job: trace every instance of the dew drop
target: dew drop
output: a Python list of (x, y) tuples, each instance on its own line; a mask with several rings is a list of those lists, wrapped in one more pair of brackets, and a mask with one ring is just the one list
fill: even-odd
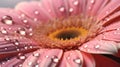
[(74, 1), (73, 3), (74, 5), (78, 5), (80, 3), (78, 1)]
[(60, 7), (59, 10), (60, 11), (62, 12), (66, 9), (64, 7)]
[(15, 40), (14, 44), (16, 45), (20, 45), (19, 44), (18, 40)]
[(95, 0), (93, 0), (89, 1), (93, 4), (95, 3)]
[(38, 15), (39, 13), (39, 11), (35, 11), (34, 14)]
[(73, 10), (75, 9), (71, 8), (70, 7), (69, 12), (73, 12)]
[(24, 23), (28, 23), (28, 20), (24, 19), (23, 22)]
[(33, 53), (34, 58), (35, 57), (39, 57), (41, 55), (38, 53)]
[(81, 60), (79, 59), (75, 59), (74, 62), (78, 64), (82, 63), (81, 62)]
[(95, 47), (96, 49), (100, 48), (100, 45), (96, 45)]
[(22, 64), (20, 64), (19, 67), (22, 67)]
[(6, 50), (8, 50), (8, 48), (3, 48)]
[(45, 56), (47, 58), (50, 56)]
[(2, 34), (7, 34), (8, 32), (7, 33), (6, 29), (4, 29), (2, 30), (1, 31)]
[(33, 34), (34, 33), (29, 33), (29, 36), (32, 36)]
[(21, 50), (17, 48), (17, 51), (19, 51)]
[(36, 18), (33, 19), (35, 22), (39, 20)]
[(32, 62), (29, 62), (28, 65), (31, 66), (32, 64)]
[(6, 41), (10, 41), (10, 38), (6, 37), (5, 40)]
[(25, 29), (21, 28), (19, 28), (17, 32), (21, 35), (25, 36), (26, 34), (26, 33)]
[(10, 25), (12, 25), (14, 23), (11, 16), (6, 15), (4, 16), (3, 16), (1, 21), (5, 24)]
[(26, 56), (22, 55), (24, 56), (19, 56), (19, 59), (23, 60), (26, 59)]
[(37, 65), (36, 63), (35, 67), (39, 67), (38, 63)]
[(89, 45), (85, 45), (84, 48), (87, 48), (88, 46)]
[(118, 32), (120, 29), (120, 28), (117, 28)]
[(21, 17), (25, 17), (25, 14), (21, 14)]
[(52, 58), (54, 60), (52, 61), (56, 63), (59, 62), (59, 60), (56, 56)]
[(24, 49), (28, 49), (27, 45), (26, 47), (25, 45)]

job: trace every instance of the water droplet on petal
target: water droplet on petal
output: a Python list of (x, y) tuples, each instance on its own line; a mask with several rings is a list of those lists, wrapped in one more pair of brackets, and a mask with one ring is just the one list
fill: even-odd
[(39, 57), (41, 55), (38, 53), (34, 53), (33, 56), (35, 57)]
[(17, 32), (21, 35), (25, 36), (26, 34), (26, 33), (25, 29), (21, 28), (19, 28)]
[(31, 66), (32, 64), (32, 62), (29, 62), (28, 65)]
[(36, 18), (33, 19), (35, 22), (39, 20)]
[(20, 45), (19, 44), (18, 40), (15, 40), (14, 44), (16, 45)]
[(28, 23), (28, 20), (24, 19), (23, 22), (24, 23)]
[(118, 32), (120, 29), (120, 28), (117, 28)]
[(6, 37), (5, 39), (6, 41), (10, 41), (10, 38)]
[(78, 1), (74, 1), (73, 3), (74, 5), (78, 5), (80, 3)]
[(36, 66), (35, 64), (35, 67), (39, 67), (38, 63)]
[(19, 67), (22, 67), (22, 64), (20, 64)]
[(45, 56), (47, 58), (50, 56)]
[(29, 33), (29, 36), (32, 36), (33, 34), (34, 33)]
[(88, 46), (89, 45), (85, 45), (84, 48), (87, 48)]
[(13, 21), (11, 16), (5, 15), (7, 16), (3, 16), (1, 21), (5, 24), (10, 25), (11, 25), (15, 22)]
[(19, 51), (21, 50), (17, 48), (17, 51)]
[(9, 48), (4, 48), (6, 50)]
[(25, 17), (25, 14), (21, 14), (21, 17)]
[(80, 62), (82, 61), (78, 58), (79, 59), (75, 59), (74, 62), (78, 64), (82, 63)]
[(55, 56), (52, 58), (54, 60), (52, 61), (56, 63), (59, 62), (59, 59)]
[(38, 15), (39, 13), (39, 11), (35, 11), (34, 14)]
[(100, 46), (101, 45), (96, 45), (95, 47), (97, 50)]
[(95, 0), (93, 0), (89, 1), (93, 4), (95, 3)]
[(61, 7), (58, 9), (62, 12), (66, 9), (63, 7)]
[(22, 55), (24, 56), (19, 56), (19, 59), (23, 60), (26, 59), (26, 56)]
[(27, 45), (26, 47), (25, 45), (24, 49), (28, 49)]
[(69, 12), (73, 12), (73, 10), (75, 9), (71, 8), (70, 7)]
[(6, 29), (4, 29), (2, 30), (1, 31), (2, 34), (7, 34), (8, 32), (7, 33)]

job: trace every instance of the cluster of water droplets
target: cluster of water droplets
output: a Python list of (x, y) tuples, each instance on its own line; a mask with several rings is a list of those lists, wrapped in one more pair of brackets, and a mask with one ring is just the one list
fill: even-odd
[[(2, 34), (9, 34), (9, 32), (11, 32), (15, 34), (16, 33), (16, 34), (19, 34), (23, 36), (32, 36), (32, 27), (30, 27), (28, 24), (25, 27), (19, 27), (18, 28), (14, 30), (14, 28), (16, 28), (17, 26), (14, 25), (15, 23), (13, 19), (11, 16), (6, 15), (2, 17), (1, 22), (6, 25), (6, 26), (3, 26), (3, 27), (2, 26), (0, 31)], [(23, 22), (25, 24), (28, 23), (28, 20), (23, 20)], [(21, 15), (22, 17), (24, 17), (24, 14)], [(9, 26), (7, 29), (6, 26)], [(18, 23), (18, 22), (17, 22)], [(18, 24), (19, 25), (19, 24)], [(15, 27), (14, 26), (15, 26)], [(13, 29), (13, 30), (12, 30)]]

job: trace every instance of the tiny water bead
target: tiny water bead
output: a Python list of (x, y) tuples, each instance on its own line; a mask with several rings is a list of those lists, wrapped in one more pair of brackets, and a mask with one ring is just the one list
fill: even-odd
[(1, 22), (8, 25), (13, 25), (14, 23), (14, 22), (11, 16), (5, 15), (4, 17), (3, 15)]
[[(65, 50), (74, 49), (79, 48), (77, 47), (83, 44), (83, 43), (88, 41), (92, 38), (95, 37), (95, 32), (98, 32), (99, 28), (100, 30), (101, 28), (100, 24), (93, 19), (90, 18), (92, 17), (88, 18), (90, 17), (76, 16), (70, 16), (72, 17), (64, 18), (63, 18), (52, 20), (51, 21), (39, 24), (38, 23), (38, 27), (37, 25), (35, 29), (34, 27), (33, 34), (31, 37), (32, 40), (33, 38), (33, 41), (37, 42), (41, 47), (46, 48), (59, 48)], [(65, 8), (61, 7), (61, 11), (62, 10)]]

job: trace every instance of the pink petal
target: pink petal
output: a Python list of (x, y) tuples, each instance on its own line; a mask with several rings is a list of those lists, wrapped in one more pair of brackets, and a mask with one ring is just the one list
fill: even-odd
[[(97, 17), (99, 19), (97, 20), (102, 20), (103, 19), (107, 16), (114, 12), (115, 10), (119, 8), (120, 4), (120, 2), (119, 4), (120, 0), (112, 0), (103, 8), (102, 9), (99, 13)], [(113, 5), (114, 5), (114, 6), (113, 7)]]
[(98, 55), (94, 55), (94, 56), (96, 63), (96, 67), (120, 67), (120, 64), (115, 62), (115, 61), (112, 60), (106, 57)]
[(77, 15), (81, 13), (82, 9), (82, 5), (83, 1), (82, 4), (80, 0), (68, 0), (68, 6), (69, 4), (68, 9), (68, 13), (73, 16), (73, 15)]
[(0, 60), (4, 60), (6, 57), (12, 57), (17, 55), (17, 54), (22, 52), (23, 53), (28, 53), (34, 51), (40, 47), (35, 43), (30, 40), (30, 39), (23, 37), (22, 38), (13, 36), (7, 36), (5, 37), (0, 37)]
[(46, 67), (56, 67), (56, 66), (59, 62), (59, 61), (62, 56), (63, 51), (59, 49), (41, 49), (33, 53), (33, 55), (29, 56), (25, 61), (23, 64), (23, 67), (28, 67), (32, 66), (33, 67), (33, 66)]
[(96, 64), (93, 56), (90, 54), (82, 52), (82, 54), (84, 62), (84, 66), (82, 67), (96, 67)]
[(100, 37), (105, 40), (115, 41), (119, 42), (120, 40), (120, 36), (119, 38), (120, 34), (120, 22), (116, 22), (112, 24), (111, 24), (108, 26), (107, 26), (104, 28), (103, 29), (100, 33), (102, 33), (97, 37), (101, 38)]
[(106, 32), (100, 37), (103, 37), (103, 39), (112, 41), (116, 41), (119, 42), (120, 40), (120, 36), (119, 38), (120, 34), (120, 30), (119, 29), (117, 30), (112, 31), (108, 32)]
[[(16, 25), (20, 25), (26, 27), (30, 26), (33, 27), (37, 24), (33, 23), (33, 21), (27, 18), (23, 18), (25, 19), (21, 18), (20, 14), (19, 16), (18, 14), (15, 10), (11, 9), (7, 8), (9, 9), (5, 8), (7, 9), (3, 8), (0, 8), (0, 21), (1, 23), (0, 24), (3, 24), (7, 26), (8, 25), (9, 26)], [(23, 16), (23, 15), (22, 14), (22, 16)]]
[[(57, 18), (59, 18), (67, 16), (67, 12), (68, 6), (67, 8), (68, 4), (67, 6), (67, 1), (63, 0), (47, 0), (50, 4), (50, 6), (53, 6), (48, 9), (51, 9), (52, 12), (54, 10), (55, 13)], [(46, 0), (43, 0), (43, 1), (46, 6), (49, 6), (46, 1)], [(45, 2), (46, 2), (46, 3), (45, 4)], [(53, 17), (54, 17), (54, 16), (53, 15)]]
[(59, 67), (82, 67), (83, 65), (83, 60), (84, 62), (83, 57), (81, 52), (77, 50), (72, 50), (74, 51), (68, 51), (64, 53), (61, 63)]
[[(37, 2), (36, 1), (33, 1), (29, 3), (28, 2), (23, 2), (17, 5), (15, 9), (19, 14), (23, 14), (26, 15), (26, 17), (30, 18), (31, 20), (33, 20), (34, 22), (38, 22), (39, 21), (40, 22), (40, 21), (47, 21), (50, 20), (53, 17), (49, 14), (48, 9), (46, 9), (44, 8), (45, 6), (43, 6), (44, 4), (43, 3)], [(45, 4), (49, 5), (46, 0)], [(54, 16), (53, 16), (54, 17)]]
[(79, 47), (80, 50), (83, 51), (90, 53), (99, 54), (112, 54), (117, 53), (118, 47), (116, 45), (118, 44), (112, 41), (98, 40), (92, 40), (88, 42)]
[(3, 67), (22, 67), (22, 64), (25, 60), (31, 53), (25, 54), (19, 53), (18, 55), (12, 58), (7, 58), (5, 61), (1, 62), (0, 66)]
[(108, 2), (110, 0), (88, 0), (86, 10), (87, 14), (86, 15), (96, 16), (100, 11), (101, 10), (103, 9)]

